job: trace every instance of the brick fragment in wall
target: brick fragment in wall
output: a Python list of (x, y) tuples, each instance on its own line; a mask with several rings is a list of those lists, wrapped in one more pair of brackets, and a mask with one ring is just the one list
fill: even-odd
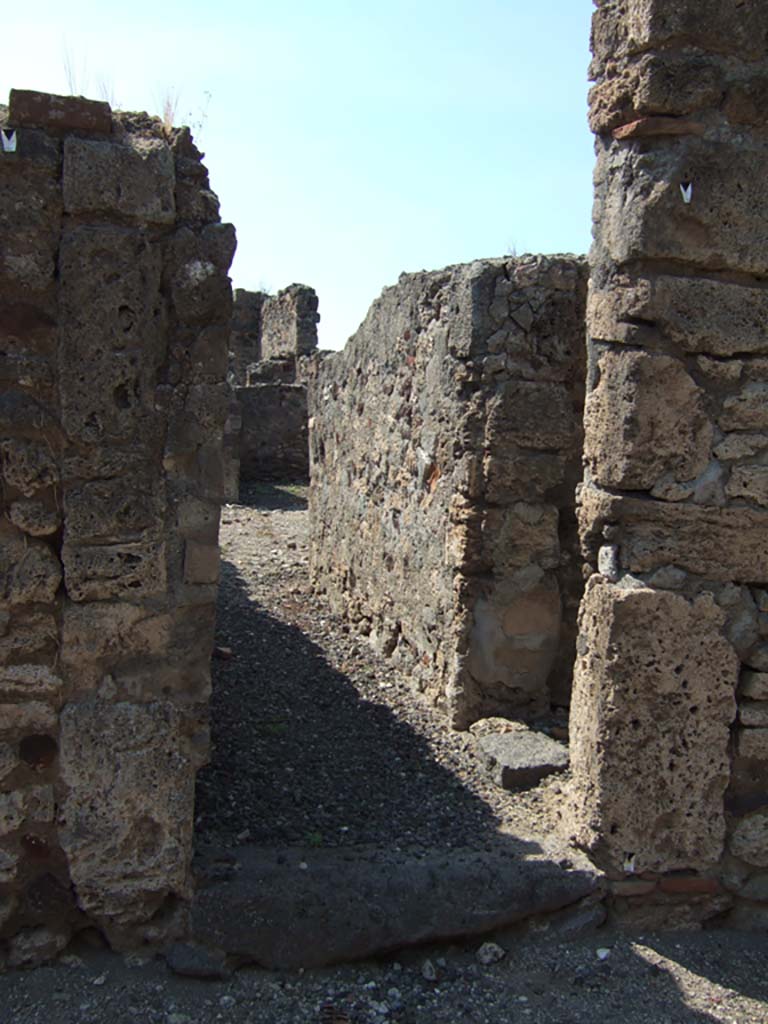
[(518, 260), (484, 261), (434, 272), (402, 276), (397, 286), (386, 289), (344, 351), (314, 364), (310, 379), (312, 580), (338, 610), (369, 633), (374, 644), (401, 664), (459, 727), (491, 714), (531, 715), (545, 707), (556, 692), (558, 701), (568, 701), (575, 609), (581, 589), (572, 520), (574, 487), (580, 473), (583, 362), (584, 262), (574, 257), (524, 257)]
[[(3, 778), (2, 827), (9, 837), (0, 854), (0, 877), (8, 892), (2, 920), (10, 958), (29, 964), (67, 940), (72, 914), (102, 929), (112, 943), (125, 946), (176, 933), (189, 892), (194, 774), (206, 757), (208, 741), (203, 712), (209, 695), (216, 587), (209, 566), (217, 557), (218, 522), (231, 296), (227, 272), (234, 249), (234, 230), (219, 223), (218, 206), (188, 130), (175, 130), (144, 114), (111, 113), (106, 103), (18, 92), (0, 118), (17, 116), (17, 151), (0, 159), (0, 226), (9, 242), (0, 258), (0, 465), (3, 482), (0, 560), (0, 769)], [(80, 910), (73, 905), (68, 881), (65, 896), (24, 891), (44, 856), (71, 873)], [(204, 548), (205, 583), (184, 583), (184, 541)], [(46, 910), (17, 935), (33, 898)], [(180, 909), (148, 924), (154, 913), (170, 904)], [(170, 451), (174, 438), (186, 438), (184, 450)], [(54, 794), (65, 799), (54, 819)]]

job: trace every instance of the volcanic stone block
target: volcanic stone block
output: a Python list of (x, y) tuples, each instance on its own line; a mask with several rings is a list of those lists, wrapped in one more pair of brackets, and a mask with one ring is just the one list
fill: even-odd
[(112, 134), (112, 119), (110, 106), (108, 102), (91, 100), (81, 97), (56, 95), (29, 90), (11, 89), (9, 100), (9, 120), (12, 127), (35, 127), (64, 132), (73, 130), (95, 134)]
[(514, 729), (505, 733), (482, 735), (478, 740), (478, 753), (497, 786), (511, 790), (519, 790), (534, 786), (549, 775), (564, 770), (568, 767), (569, 757), (567, 746), (552, 739), (544, 734), (527, 729)]
[[(720, 270), (727, 269), (761, 275), (768, 261), (768, 240), (753, 213), (762, 203), (763, 185), (762, 167), (768, 157), (768, 144), (745, 138), (741, 145), (726, 147), (702, 138), (682, 137), (667, 144), (663, 149), (641, 149), (637, 143), (614, 144), (601, 153), (596, 172), (596, 187), (602, 209), (598, 232), (602, 260), (623, 263), (637, 258), (683, 261), (703, 269)], [(691, 202), (686, 204), (681, 186), (692, 185)]]
[(592, 562), (596, 561), (596, 551), (592, 549), (604, 528), (621, 526), (620, 561), (622, 568), (633, 573), (648, 573), (665, 566), (673, 565), (710, 580), (747, 582), (768, 579), (768, 552), (765, 545), (768, 516), (765, 510), (746, 507), (716, 507), (648, 500), (607, 493), (591, 486), (582, 488), (579, 516), (582, 527), (584, 555)]
[(184, 742), (179, 713), (170, 703), (159, 702), (140, 705), (94, 701), (67, 705), (62, 714), (60, 757), (62, 778), (68, 788), (60, 813), (60, 834), (80, 908), (97, 920), (118, 943), (125, 930), (150, 920), (168, 898), (189, 896), (189, 863), (195, 776)]
[(82, 546), (65, 542), (62, 551), (67, 594), (72, 601), (95, 601), (116, 598), (137, 600), (164, 593), (166, 586), (165, 546), (162, 542), (151, 540), (132, 543)]
[(764, 55), (764, 40), (768, 31), (768, 13), (760, 3), (745, 3), (741, 0), (699, 0), (694, 4), (682, 2), (673, 4), (665, 0), (598, 0), (592, 28), (592, 45), (595, 62), (592, 71), (602, 70), (604, 61), (657, 47), (661, 49), (673, 43), (680, 47), (693, 47), (719, 54), (734, 54), (746, 60), (754, 60)]
[(729, 778), (728, 732), (736, 713), (735, 696), (740, 661), (722, 634), (725, 617), (708, 594), (690, 602), (678, 595), (648, 588), (624, 589), (593, 576), (587, 587), (580, 614), (580, 632), (571, 715), (571, 761), (574, 771), (572, 796), (573, 829), (577, 844), (589, 850), (601, 865), (620, 871), (629, 863), (634, 871), (666, 872), (684, 868), (703, 870), (718, 864), (725, 836), (723, 797)]
[(86, 482), (77, 488), (68, 488), (65, 495), (66, 539), (68, 543), (85, 543), (94, 542), (124, 543), (141, 539), (145, 531), (154, 527), (161, 520), (165, 504), (165, 497), (162, 486), (146, 472), (142, 478), (134, 479), (132, 488), (128, 491), (122, 479)]
[[(640, 352), (607, 352), (600, 356), (598, 364), (599, 382), (588, 395), (585, 411), (585, 459), (595, 483), (608, 487), (635, 490), (651, 489), (661, 475), (668, 474), (676, 480), (689, 480), (699, 475), (707, 466), (711, 453), (713, 428), (706, 414), (704, 396), (680, 362), (666, 356)], [(604, 442), (610, 436), (610, 445)]]
[(128, 135), (120, 143), (68, 137), (64, 144), (63, 185), (64, 210), (69, 214), (115, 213), (147, 223), (166, 224), (173, 223), (175, 216), (174, 186), (175, 180), (173, 155), (164, 140), (138, 135)]
[(765, 289), (746, 284), (692, 277), (679, 277), (668, 274), (629, 276), (617, 273), (600, 286), (593, 284), (588, 303), (589, 330), (594, 340), (629, 341), (638, 336), (637, 332), (650, 326), (666, 340), (680, 346), (685, 351), (725, 357), (740, 353), (768, 354), (768, 340), (763, 329), (768, 313), (768, 294)]
[(159, 295), (163, 252), (158, 244), (150, 242), (145, 231), (116, 225), (85, 225), (66, 230), (61, 241), (60, 271), (63, 285), (62, 310), (66, 332), (64, 359), (79, 360), (87, 356), (93, 358), (131, 348), (140, 349), (150, 361), (160, 363), (164, 355), (165, 342)]

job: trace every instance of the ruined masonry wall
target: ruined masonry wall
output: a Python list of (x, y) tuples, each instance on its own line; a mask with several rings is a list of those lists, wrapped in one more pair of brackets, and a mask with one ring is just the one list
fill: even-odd
[[(307, 362), (315, 356), (317, 347), (318, 299), (313, 289), (305, 285), (293, 284), (275, 296), (238, 290), (235, 297), (230, 348), (230, 378), (235, 384), (235, 399), (239, 407), (230, 422), (238, 421), (237, 434), (227, 448), (230, 481), (234, 481), (239, 459), (239, 477), (245, 480), (307, 480), (309, 472), (307, 392), (303, 377)], [(229, 493), (236, 493), (231, 483)]]
[(598, 154), (589, 320), (591, 366), (585, 420), (586, 478), (580, 506), (583, 549), (591, 575), (583, 603), (571, 722), (574, 835), (611, 874), (623, 910), (648, 925), (657, 919), (682, 923), (731, 910), (730, 923), (768, 921), (768, 412), (768, 197), (764, 184), (768, 169), (768, 9), (762, 0), (598, 0), (594, 21), (590, 116)]
[(296, 481), (307, 480), (309, 476), (307, 389), (303, 384), (261, 384), (236, 389), (240, 406), (241, 426), (239, 449), (241, 479), (248, 480)]
[(217, 530), (222, 487), (221, 436), (227, 405), (225, 381), (231, 300), (227, 271), (236, 245), (233, 228), (219, 223), (218, 203), (187, 129), (165, 132), (160, 121), (143, 114), (111, 113), (108, 104), (13, 90), (1, 123), (16, 130), (16, 151), (0, 151), (0, 445), (3, 514), (0, 527), (0, 963), (23, 964), (57, 952), (73, 930), (96, 925), (116, 947), (167, 937), (181, 929), (190, 886), (194, 777), (208, 750), (206, 718), (218, 567)]
[(299, 284), (293, 284), (274, 295), (267, 297), (263, 302), (261, 320), (261, 351), (260, 358), (264, 360), (285, 357), (296, 359), (313, 353), (317, 348), (318, 298), (313, 288)]
[(310, 394), (312, 581), (381, 650), (395, 658), (459, 727), (489, 714), (536, 715), (553, 700), (567, 704), (574, 651), (576, 609), (581, 591), (573, 504), (580, 468), (584, 365), (583, 322), (586, 285), (586, 262), (573, 257), (528, 257), (518, 260), (493, 260), (402, 277), (396, 286), (385, 290), (345, 349), (317, 364)]

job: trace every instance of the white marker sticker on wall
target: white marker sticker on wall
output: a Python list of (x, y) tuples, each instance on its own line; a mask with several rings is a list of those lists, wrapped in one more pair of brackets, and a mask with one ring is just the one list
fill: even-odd
[(690, 204), (692, 200), (692, 194), (693, 184), (689, 181), (685, 181), (680, 184), (680, 188), (683, 200), (686, 205)]
[(0, 129), (0, 139), (2, 143), (2, 148), (3, 152), (15, 152), (17, 147), (17, 132), (13, 129)]

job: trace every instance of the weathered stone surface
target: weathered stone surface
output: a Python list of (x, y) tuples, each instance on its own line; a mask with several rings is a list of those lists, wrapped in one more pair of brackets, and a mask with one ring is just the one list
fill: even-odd
[(151, 541), (97, 546), (80, 546), (66, 542), (62, 551), (65, 575), (65, 586), (70, 599), (76, 601), (94, 601), (120, 598), (136, 600), (164, 593), (166, 586), (165, 548), (162, 543)]
[(0, 699), (21, 699), (42, 698), (57, 702), (63, 691), (63, 682), (60, 676), (47, 666), (36, 664), (18, 664), (0, 667)]
[(46, 733), (55, 730), (57, 726), (57, 716), (55, 710), (48, 704), (38, 701), (32, 701), (23, 703), (4, 704), (0, 706), (0, 732), (11, 734), (23, 731), (27, 732)]
[(80, 907), (109, 931), (146, 922), (168, 898), (189, 896), (189, 865), (194, 787), (194, 777), (182, 737), (182, 729), (178, 711), (169, 703), (134, 705), (93, 701), (66, 705), (61, 717), (60, 759), (62, 779), (69, 789), (60, 811), (60, 835)]
[(343, 352), (319, 362), (310, 390), (312, 480), (310, 494), (313, 582), (379, 649), (392, 656), (460, 726), (493, 714), (529, 715), (546, 706), (555, 690), (568, 700), (575, 606), (582, 584), (569, 557), (571, 497), (579, 472), (584, 282), (582, 261), (569, 257), (525, 257), (518, 260), (484, 261), (430, 273), (404, 275), (397, 286), (385, 290)]
[(749, 816), (739, 823), (730, 838), (730, 852), (754, 867), (768, 867), (768, 813), (764, 812)]
[(549, 775), (564, 770), (568, 767), (569, 759), (567, 746), (552, 739), (544, 734), (528, 729), (515, 729), (499, 734), (487, 734), (478, 739), (478, 754), (497, 785), (513, 791), (533, 786)]
[(744, 353), (765, 353), (768, 349), (763, 327), (768, 311), (768, 291), (750, 284), (658, 273), (654, 275), (616, 273), (609, 278), (601, 288), (593, 281), (588, 304), (588, 319), (591, 336), (596, 340), (613, 341), (632, 341), (643, 326), (650, 326), (668, 341), (680, 346), (684, 352), (709, 353), (722, 358)]
[(92, 134), (111, 134), (112, 122), (110, 105), (104, 101), (89, 100), (82, 97), (56, 95), (29, 90), (11, 89), (9, 101), (9, 123), (14, 127), (33, 127), (47, 129), (55, 132), (80, 131)]
[(739, 757), (764, 762), (768, 759), (768, 728), (739, 728), (737, 735), (737, 749)]
[(235, 244), (234, 229), (229, 225), (209, 225), (202, 233), (196, 234), (187, 227), (178, 230), (172, 241), (169, 254), (171, 268), (169, 272), (171, 293), (174, 310), (180, 321), (187, 324), (199, 325), (211, 319), (212, 315), (226, 306), (228, 317), (231, 313), (231, 290), (225, 275), (234, 254)]
[(746, 384), (742, 391), (737, 395), (726, 398), (723, 404), (723, 410), (718, 420), (719, 426), (724, 430), (768, 430), (768, 411), (765, 406), (768, 401), (768, 384), (753, 382)]
[[(229, 409), (226, 374), (231, 298), (227, 271), (235, 243), (232, 227), (218, 223), (218, 206), (188, 132), (166, 129), (157, 118), (122, 112), (111, 117), (107, 104), (42, 94), (14, 93), (11, 104), (19, 146), (0, 161), (0, 463), (3, 485), (0, 500), (0, 819), (6, 839), (0, 852), (4, 962), (35, 963), (68, 939), (70, 927), (97, 926), (114, 945), (167, 941), (183, 927), (189, 890), (194, 774), (205, 758), (209, 740), (203, 711), (209, 692), (216, 588), (210, 567), (216, 553), (223, 422)], [(184, 576), (184, 542), (201, 547), (195, 571)], [(204, 281), (185, 286), (195, 259), (205, 266)], [(74, 906), (68, 866), (80, 905)], [(8, 109), (1, 107), (0, 124), (8, 124)], [(45, 928), (13, 936), (34, 924)]]
[(66, 542), (71, 543), (124, 543), (142, 539), (145, 531), (152, 530), (161, 519), (165, 504), (162, 482), (155, 481), (147, 472), (144, 478), (135, 479), (133, 488), (127, 490), (123, 480), (91, 481), (76, 487), (68, 488), (65, 496)]
[(739, 721), (743, 726), (752, 727), (764, 727), (768, 728), (768, 703), (758, 702), (739, 703)]
[(416, 857), (388, 852), (373, 855), (370, 851), (301, 849), (277, 850), (241, 846), (237, 852), (237, 868), (227, 880), (212, 879), (199, 890), (193, 910), (193, 935), (197, 941), (240, 959), (274, 969), (306, 968), (364, 958), (397, 948), (456, 936), (479, 935), (535, 915), (571, 905), (597, 889), (599, 877), (583, 858), (569, 851), (573, 867), (566, 870), (557, 863), (557, 853), (532, 854), (527, 843), (518, 848), (513, 844), (486, 852), (458, 850)]
[(306, 386), (298, 384), (259, 384), (236, 389), (242, 421), (239, 442), (240, 478), (246, 480), (262, 479), (296, 481), (308, 479), (309, 471), (308, 415)]
[(70, 214), (115, 213), (147, 223), (172, 224), (175, 217), (174, 182), (174, 163), (169, 147), (162, 140), (139, 135), (127, 135), (119, 142), (95, 141), (72, 137), (67, 138), (64, 145), (63, 186), (64, 208)]
[(10, 504), (8, 514), (10, 521), (24, 532), (36, 537), (47, 536), (57, 532), (61, 524), (61, 515), (58, 509), (46, 507), (42, 502), (31, 500), (19, 500)]
[(725, 617), (707, 594), (691, 603), (679, 595), (645, 588), (623, 589), (593, 576), (587, 587), (580, 615), (580, 633), (571, 712), (572, 822), (575, 839), (605, 865), (620, 871), (629, 860), (636, 872), (711, 868), (722, 854), (725, 831), (723, 796), (729, 777), (728, 738), (736, 710), (734, 697), (738, 675), (738, 658), (721, 633)]
[(621, 567), (633, 573), (647, 573), (664, 566), (673, 565), (711, 580), (747, 582), (768, 578), (768, 554), (763, 540), (768, 526), (768, 514), (761, 509), (741, 507), (713, 507), (644, 500), (605, 492), (590, 486), (582, 488), (579, 513), (584, 552), (588, 559), (597, 558), (593, 550), (603, 529), (611, 524), (618, 532)]
[[(699, 268), (716, 271), (727, 269), (761, 275), (768, 259), (768, 243), (753, 212), (762, 204), (762, 167), (768, 153), (764, 143), (745, 136), (738, 146), (723, 146), (721, 142), (687, 136), (668, 140), (663, 149), (642, 149), (636, 144), (616, 143), (603, 149), (599, 156), (595, 181), (602, 204), (598, 238), (604, 258), (619, 264), (638, 259), (685, 261)], [(690, 203), (684, 202), (680, 183), (692, 183), (693, 197)], [(733, 180), (739, 181), (740, 189), (730, 188)]]
[(61, 566), (56, 556), (51, 549), (43, 545), (31, 547), (15, 568), (8, 596), (11, 604), (44, 603), (53, 601), (59, 587), (62, 577)]
[(28, 498), (45, 487), (58, 482), (59, 476), (56, 458), (49, 445), (42, 441), (30, 441), (15, 439), (0, 441), (0, 452), (2, 456), (2, 469), (5, 482)]
[(274, 295), (266, 297), (261, 305), (261, 330), (259, 359), (270, 359), (283, 356), (299, 357), (313, 354), (317, 346), (317, 324), (321, 318), (318, 312), (318, 298), (313, 288), (301, 284), (293, 284)]
[(755, 700), (768, 701), (768, 673), (757, 672), (748, 670), (742, 674), (739, 692), (741, 696)]
[(184, 569), (184, 582), (192, 584), (204, 584), (217, 583), (219, 576), (219, 554), (218, 543), (202, 544), (193, 540), (187, 540), (185, 544)]
[(754, 60), (764, 55), (764, 37), (768, 28), (768, 14), (760, 4), (745, 4), (739, 0), (702, 0), (694, 5), (683, 3), (672, 4), (655, 0), (599, 0), (592, 25), (592, 48), (595, 60), (593, 71), (604, 70), (603, 62), (646, 50), (675, 46), (679, 48), (695, 47), (714, 54), (733, 54), (745, 60)]
[(681, 363), (666, 356), (640, 352), (620, 353), (609, 351), (601, 355), (598, 365), (599, 381), (587, 398), (585, 413), (585, 458), (595, 482), (604, 486), (629, 490), (649, 490), (663, 474), (671, 474), (676, 480), (689, 480), (699, 475), (706, 467), (710, 457), (713, 429), (706, 415), (701, 388), (697, 387)]

